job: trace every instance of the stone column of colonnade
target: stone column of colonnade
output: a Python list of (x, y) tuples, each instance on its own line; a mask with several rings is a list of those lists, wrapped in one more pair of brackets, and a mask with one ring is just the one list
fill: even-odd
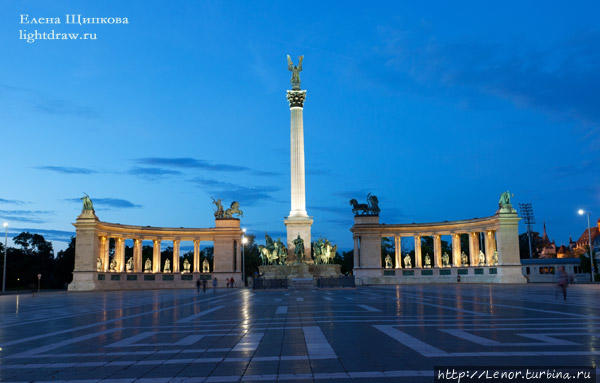
[(176, 239), (174, 240), (173, 241), (173, 250), (172, 269), (173, 273), (179, 273), (180, 269), (180, 240)]
[(492, 257), (493, 255), (496, 250), (496, 244), (495, 231), (492, 230), (488, 230), (485, 234), (485, 246), (486, 264), (488, 265), (492, 265)]
[(415, 246), (415, 267), (419, 268), (422, 267), (422, 262), (421, 241), (421, 237), (420, 235), (416, 235), (414, 236)]
[(452, 265), (456, 266), (460, 266), (462, 265), (461, 256), (461, 251), (460, 234), (455, 233), (453, 234), (452, 235)]
[(117, 267), (116, 270), (118, 272), (124, 272), (125, 270), (125, 240), (126, 239), (118, 237), (120, 238), (115, 238), (115, 258)]
[(402, 237), (398, 235), (396, 235), (395, 237), (394, 235), (395, 245), (395, 268), (397, 269), (401, 269), (402, 267), (401, 241)]
[(479, 252), (479, 237), (478, 232), (470, 232), (469, 235), (469, 258), (470, 264), (471, 266), (475, 266), (479, 264), (478, 258)]
[(140, 239), (134, 239), (133, 256), (133, 264), (134, 266), (133, 271), (137, 273), (141, 272), (143, 271), (142, 258), (142, 240)]
[(433, 235), (434, 245), (434, 267), (440, 267), (442, 266), (441, 257), (441, 237), (438, 233)]
[(102, 266), (102, 271), (107, 272), (108, 272), (109, 268), (109, 238), (105, 236), (101, 236), (103, 237), (100, 237), (100, 242), (101, 250), (100, 250)]
[(157, 273), (161, 272), (161, 240), (159, 239), (154, 239), (153, 242), (153, 253), (152, 268), (153, 273)]
[(194, 243), (193, 258), (193, 272), (198, 273), (196, 272), (200, 272), (200, 240), (194, 240), (193, 243)]

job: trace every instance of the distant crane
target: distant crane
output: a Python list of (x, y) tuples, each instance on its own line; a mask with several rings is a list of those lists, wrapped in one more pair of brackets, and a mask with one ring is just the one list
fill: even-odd
[(532, 206), (532, 203), (519, 203), (519, 211), (522, 218), (524, 222), (527, 226), (528, 241), (529, 249), (529, 258), (533, 258), (531, 238), (531, 225), (535, 223), (535, 219)]

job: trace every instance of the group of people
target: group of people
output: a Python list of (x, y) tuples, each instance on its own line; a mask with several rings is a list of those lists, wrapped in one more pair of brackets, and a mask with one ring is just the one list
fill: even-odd
[[(205, 293), (206, 293), (207, 284), (207, 280), (206, 279), (202, 279), (201, 281), (200, 277), (196, 282), (197, 293), (199, 294), (200, 292), (201, 287), (204, 294)], [(226, 280), (227, 282), (227, 288), (233, 288), (235, 283), (234, 279), (233, 277)], [(215, 276), (212, 280), (213, 293), (216, 293), (216, 288), (218, 284), (218, 280)]]

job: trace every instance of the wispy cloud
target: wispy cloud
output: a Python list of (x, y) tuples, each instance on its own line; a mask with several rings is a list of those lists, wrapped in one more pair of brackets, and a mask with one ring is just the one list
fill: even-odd
[(58, 166), (39, 166), (34, 168), (37, 168), (35, 169), (50, 171), (65, 174), (91, 174), (98, 173), (94, 170), (93, 170), (85, 168), (74, 167)]
[(218, 172), (244, 172), (258, 176), (278, 176), (280, 173), (259, 169), (254, 169), (244, 166), (220, 163), (216, 163), (200, 159), (185, 157), (147, 157), (134, 160), (138, 164), (146, 166), (159, 167), (166, 167), (184, 169), (195, 169)]
[[(143, 205), (136, 204), (130, 201), (124, 199), (114, 198), (92, 198), (92, 201), (95, 206), (114, 208), (139, 208)], [(66, 200), (67, 201), (75, 203), (81, 203), (80, 198), (71, 198)]]
[(170, 175), (180, 175), (183, 173), (176, 170), (168, 169), (153, 167), (135, 167), (126, 172), (129, 174), (138, 176), (143, 177), (152, 177)]
[(6, 199), (0, 198), (0, 203), (8, 204), (19, 205), (24, 205), (25, 203), (25, 201), (17, 200)]
[(215, 198), (222, 198), (228, 200), (236, 200), (247, 206), (263, 200), (273, 200), (271, 193), (278, 191), (280, 188), (268, 186), (252, 187), (242, 186), (227, 182), (212, 179), (208, 179), (200, 177), (197, 177), (190, 180), (194, 184), (204, 187), (214, 194), (215, 194)]
[(45, 219), (39, 216), (47, 215), (53, 213), (52, 211), (36, 210), (0, 210), (0, 218), (7, 221), (12, 222), (42, 223), (44, 223)]
[(49, 241), (70, 242), (71, 237), (75, 237), (75, 231), (67, 231), (47, 229), (31, 228), (23, 227), (25, 228), (15, 228), (9, 227), (9, 236), (14, 238), (17, 235), (23, 232), (26, 232), (43, 235), (44, 239)]

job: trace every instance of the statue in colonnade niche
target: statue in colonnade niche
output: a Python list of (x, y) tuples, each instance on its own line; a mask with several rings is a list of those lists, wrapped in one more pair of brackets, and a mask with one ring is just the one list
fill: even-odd
[(469, 263), (468, 257), (464, 251), (462, 251), (461, 254), (461, 264), (464, 265), (468, 265)]
[(296, 262), (299, 263), (303, 263), (304, 261), (305, 252), (304, 245), (304, 240), (298, 235), (296, 239), (291, 242), (295, 245), (294, 253), (296, 257)]
[(424, 259), (425, 263), (425, 267), (427, 268), (431, 268), (431, 256), (430, 258), (429, 254), (426, 254)]
[(412, 261), (410, 255), (407, 254), (404, 258), (404, 267), (407, 268), (412, 268)]
[(485, 254), (480, 250), (479, 255), (479, 265), (481, 266), (485, 266), (486, 262), (485, 258)]
[(209, 273), (210, 271), (210, 266), (208, 260), (205, 258), (202, 263), (202, 272), (205, 273)]
[(393, 268), (392, 259), (390, 255), (386, 255), (385, 260), (385, 268), (388, 269)]
[(97, 260), (97, 271), (102, 271), (102, 261), (100, 257), (98, 257)]
[(163, 272), (168, 273), (172, 272), (171, 271), (171, 264), (169, 259), (166, 259), (164, 265)]
[(442, 267), (448, 267), (449, 265), (449, 258), (448, 254), (444, 252), (441, 257)]
[(150, 259), (148, 258), (147, 258), (144, 265), (144, 272), (151, 272), (152, 270), (152, 263)]
[(130, 257), (126, 263), (126, 271), (128, 272), (132, 272), (133, 270), (133, 257)]
[(117, 263), (115, 259), (113, 258), (109, 264), (109, 271), (112, 272), (116, 272), (117, 270)]
[(186, 273), (190, 273), (190, 267), (191, 267), (190, 263), (187, 258), (184, 258), (183, 265), (183, 272)]
[(491, 265), (497, 265), (498, 263), (498, 254), (497, 250), (493, 253), (491, 261)]

